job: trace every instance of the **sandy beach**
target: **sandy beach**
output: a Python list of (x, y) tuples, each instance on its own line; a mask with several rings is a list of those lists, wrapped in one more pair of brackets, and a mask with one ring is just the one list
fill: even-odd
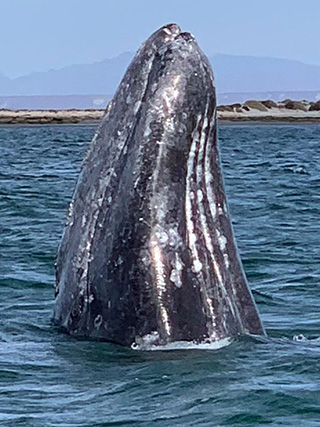
[[(320, 101), (314, 103), (306, 101), (296, 101), (287, 100), (277, 103), (270, 101), (248, 101), (243, 104), (222, 105), (217, 107), (217, 113), (219, 121), (248, 122), (252, 121), (275, 122), (320, 122)], [(0, 109), (0, 124), (59, 124), (78, 123), (92, 121), (96, 121), (102, 118), (105, 111), (104, 109), (86, 110), (14, 110)]]

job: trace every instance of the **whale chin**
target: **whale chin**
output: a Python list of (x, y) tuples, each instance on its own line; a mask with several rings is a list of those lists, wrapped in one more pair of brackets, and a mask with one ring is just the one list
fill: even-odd
[(125, 74), (113, 99), (109, 104), (83, 164), (70, 207), (63, 236), (58, 253), (56, 268), (56, 296), (53, 319), (65, 332), (77, 337), (104, 340), (143, 349), (146, 342), (155, 346), (169, 346), (176, 342), (203, 344), (218, 342), (243, 334), (265, 334), (251, 293), (248, 287), (236, 247), (225, 194), (217, 144), (216, 99), (213, 74), (208, 61), (192, 35), (181, 31), (177, 24), (169, 24), (156, 31), (140, 48)]

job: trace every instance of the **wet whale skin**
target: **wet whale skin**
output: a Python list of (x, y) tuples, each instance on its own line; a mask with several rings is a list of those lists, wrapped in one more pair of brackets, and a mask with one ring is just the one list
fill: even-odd
[(109, 105), (84, 161), (70, 207), (67, 220), (56, 263), (56, 297), (52, 320), (72, 336), (110, 341), (128, 346), (145, 342), (162, 345), (175, 341), (212, 342), (242, 334), (265, 334), (244, 274), (235, 243), (225, 194), (217, 144), (216, 101), (213, 75), (209, 63), (191, 34), (182, 32), (176, 24), (170, 24), (155, 32), (140, 48), (128, 69), (113, 99)]

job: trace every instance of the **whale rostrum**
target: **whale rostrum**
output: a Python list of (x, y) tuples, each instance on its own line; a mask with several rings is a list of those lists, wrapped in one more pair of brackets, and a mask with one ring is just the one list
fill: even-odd
[(176, 341), (211, 342), (244, 334), (264, 334), (264, 330), (244, 274), (235, 243), (225, 194), (217, 144), (216, 99), (213, 74), (209, 63), (191, 34), (182, 32), (176, 24), (170, 24), (159, 29), (142, 45), (129, 67), (113, 99), (109, 104), (83, 164), (70, 208), (56, 263), (56, 298), (52, 320), (73, 336), (104, 340), (130, 346), (150, 338), (155, 345), (164, 345)]

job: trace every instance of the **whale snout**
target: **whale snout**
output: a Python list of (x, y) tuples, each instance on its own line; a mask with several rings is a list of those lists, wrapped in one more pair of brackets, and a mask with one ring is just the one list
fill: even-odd
[(176, 24), (175, 23), (171, 23), (164, 26), (159, 30), (162, 31), (160, 30), (164, 31), (167, 34), (174, 35), (178, 35), (181, 31), (180, 27)]

